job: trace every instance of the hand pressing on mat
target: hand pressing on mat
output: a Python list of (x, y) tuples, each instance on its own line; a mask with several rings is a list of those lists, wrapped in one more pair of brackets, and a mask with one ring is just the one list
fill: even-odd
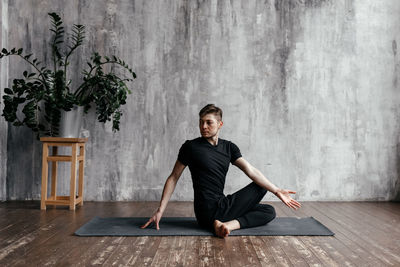
[(297, 193), (294, 191), (283, 189), (278, 189), (274, 194), (287, 206), (296, 210), (301, 207), (301, 204), (295, 200), (291, 198), (292, 197), (288, 194), (293, 194)]
[(157, 231), (158, 230), (160, 229), (159, 226), (159, 222), (162, 216), (162, 213), (159, 208), (158, 208), (156, 212), (154, 214), (145, 224), (140, 227), (143, 229), (147, 227), (147, 226), (153, 222), (155, 222), (156, 226)]

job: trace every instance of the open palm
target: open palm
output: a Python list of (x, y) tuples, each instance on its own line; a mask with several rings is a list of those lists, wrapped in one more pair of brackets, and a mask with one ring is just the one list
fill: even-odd
[(293, 191), (284, 189), (281, 189), (276, 192), (276, 196), (287, 206), (296, 210), (301, 207), (301, 204), (295, 200), (291, 198), (290, 194), (294, 194), (297, 192)]

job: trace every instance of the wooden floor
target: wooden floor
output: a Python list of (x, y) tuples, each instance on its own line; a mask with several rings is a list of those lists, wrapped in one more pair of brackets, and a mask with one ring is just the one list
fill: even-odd
[[(1, 202), (0, 207), (0, 266), (90, 266), (94, 265), (117, 266), (283, 266), (400, 266), (400, 203), (386, 202), (302, 202), (302, 208), (297, 211), (292, 211), (280, 202), (268, 202), (276, 208), (277, 216), (314, 217), (335, 232), (335, 236), (230, 236), (224, 239), (210, 236), (168, 237), (79, 237), (73, 235), (74, 231), (95, 216), (150, 216), (158, 206), (159, 202), (86, 202), (74, 212), (62, 207), (53, 208), (49, 206), (47, 211), (40, 211), (40, 202)], [(163, 216), (194, 216), (192, 202), (170, 202)]]

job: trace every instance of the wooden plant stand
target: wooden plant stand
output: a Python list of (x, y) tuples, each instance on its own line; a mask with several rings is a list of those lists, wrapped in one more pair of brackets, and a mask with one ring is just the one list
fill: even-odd
[[(43, 142), (42, 169), (41, 200), (41, 210), (46, 210), (46, 205), (58, 205), (69, 206), (69, 210), (75, 210), (75, 205), (83, 206), (83, 182), (84, 172), (85, 150), (85, 144), (88, 138), (73, 138), (51, 137), (43, 137), (39, 140)], [(71, 162), (70, 196), (56, 196), (57, 178), (57, 167), (59, 161)], [(47, 198), (48, 176), (48, 166), (49, 162), (52, 162), (52, 172), (51, 195)], [(58, 146), (68, 146), (72, 147), (72, 151), (71, 155), (58, 155)], [(75, 196), (76, 192), (76, 165), (79, 161), (79, 173), (78, 196)], [(52, 146), (52, 156), (49, 155), (49, 147)], [(79, 147), (79, 155), (76, 154)]]

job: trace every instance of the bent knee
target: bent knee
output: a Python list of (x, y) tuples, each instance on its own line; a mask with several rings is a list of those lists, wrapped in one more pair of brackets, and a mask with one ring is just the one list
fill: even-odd
[(262, 209), (263, 211), (266, 215), (266, 216), (269, 220), (270, 221), (275, 218), (276, 218), (276, 211), (274, 207), (270, 205), (266, 204), (260, 204), (262, 205)]
[(276, 213), (275, 208), (271, 206), (270, 212), (270, 216), (272, 217), (273, 220), (276, 216)]

